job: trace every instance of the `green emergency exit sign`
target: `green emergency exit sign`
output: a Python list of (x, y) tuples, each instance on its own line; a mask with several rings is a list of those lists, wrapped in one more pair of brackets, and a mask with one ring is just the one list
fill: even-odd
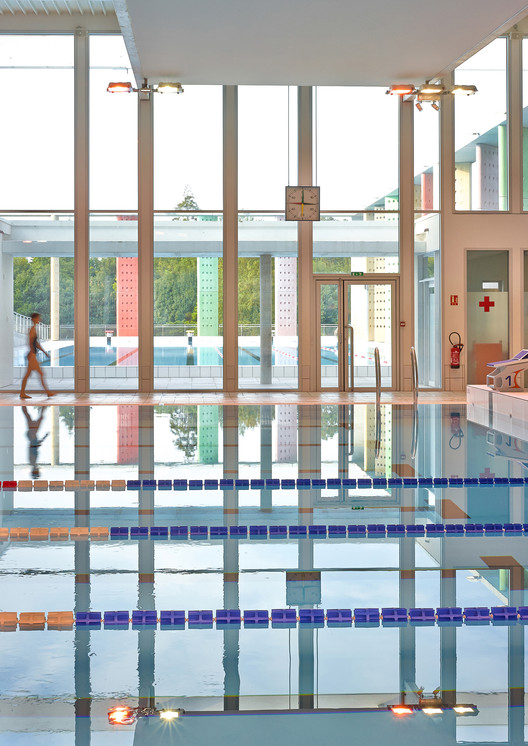
[(360, 271), (356, 271), (354, 272), (350, 272), (351, 276), (356, 277), (360, 277), (364, 276), (364, 272)]

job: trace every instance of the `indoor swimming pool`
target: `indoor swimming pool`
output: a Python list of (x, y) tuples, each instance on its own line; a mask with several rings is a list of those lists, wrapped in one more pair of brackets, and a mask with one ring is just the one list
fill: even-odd
[(390, 404), (258, 405), (0, 406), (0, 744), (138, 744), (305, 744), (334, 743), (523, 744), (528, 733), (525, 705), (528, 541), (528, 442), (503, 430), (499, 421), (480, 425), (468, 419), (465, 407), (443, 404), (408, 406)]

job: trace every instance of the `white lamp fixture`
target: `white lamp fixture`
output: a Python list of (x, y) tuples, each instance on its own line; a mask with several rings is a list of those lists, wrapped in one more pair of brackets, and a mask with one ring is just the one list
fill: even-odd
[(452, 89), (449, 92), (455, 95), (474, 95), (477, 91), (477, 87), (473, 85), (454, 85)]

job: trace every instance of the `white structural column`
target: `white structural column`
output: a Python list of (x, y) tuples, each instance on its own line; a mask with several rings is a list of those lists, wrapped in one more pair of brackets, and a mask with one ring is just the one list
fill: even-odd
[(138, 101), (138, 268), (138, 337), (139, 379), (138, 384), (140, 393), (153, 391), (153, 328), (154, 314), (153, 305), (154, 301), (153, 290), (153, 147), (153, 93), (140, 93)]
[(410, 358), (410, 350), (414, 343), (414, 142), (413, 138), (414, 118), (414, 106), (412, 101), (400, 101), (400, 126), (399, 130), (400, 150), (399, 185), (400, 218), (399, 227), (400, 259), (400, 280), (402, 291), (399, 295), (399, 318), (406, 326), (396, 328), (396, 343), (393, 355), (393, 369), (396, 375), (392, 376), (394, 388), (407, 391), (412, 389), (412, 374)]
[[(440, 120), (440, 193), (442, 258), (441, 267), (441, 286), (440, 290), (442, 321), (442, 388), (446, 390), (463, 390), (466, 371), (466, 362), (469, 352), (466, 348), (461, 359), (460, 369), (451, 369), (449, 365), (450, 353), (449, 332), (456, 330), (461, 334), (462, 342), (466, 343), (466, 328), (464, 306), (450, 306), (450, 295), (454, 295), (461, 299), (465, 299), (465, 257), (462, 250), (458, 249), (458, 260), (452, 253), (452, 234), (454, 221), (455, 199), (454, 129), (454, 96), (444, 96), (441, 103)], [(453, 84), (453, 73), (443, 79), (444, 86), (448, 87)]]
[[(60, 338), (60, 257), (50, 257), (50, 341), (58, 341)], [(59, 365), (59, 347), (53, 346), (51, 354), (51, 366)]]
[[(313, 227), (311, 222), (298, 222), (298, 240), (299, 262), (298, 280), (299, 286), (298, 321), (299, 355), (299, 391), (310, 391), (315, 390), (316, 383), (315, 368), (316, 364), (315, 353), (315, 325), (312, 316), (315, 307), (313, 281)], [(299, 185), (311, 185), (313, 176), (312, 172), (313, 134), (313, 93), (311, 87), (301, 86), (298, 90), (298, 181)]]
[(509, 159), (509, 204), (511, 212), (521, 213), (523, 209), (523, 126), (522, 115), (523, 111), (522, 78), (522, 34), (516, 32), (511, 34), (508, 44), (508, 137)]
[(297, 336), (297, 259), (294, 257), (275, 257), (275, 336)]
[(236, 86), (224, 86), (223, 94), (223, 259), (224, 276), (223, 281), (223, 307), (224, 391), (236, 391), (238, 387), (238, 222), (237, 184), (238, 180), (238, 91)]
[(74, 39), (74, 160), (75, 167), (74, 192), (75, 221), (74, 226), (74, 294), (75, 300), (74, 323), (75, 377), (75, 392), (82, 393), (88, 391), (89, 387), (89, 203), (89, 40), (85, 29), (76, 29)]
[(13, 352), (15, 343), (14, 334), (13, 293), (13, 257), (3, 251), (4, 235), (9, 235), (12, 227), (4, 221), (0, 220), (0, 285), (1, 289), (0, 296), (0, 344), (2, 351), (0, 358), (0, 386), (12, 385), (14, 372), (13, 366), (14, 360)]
[[(523, 196), (524, 163), (527, 155), (523, 151), (523, 105), (522, 82), (522, 34), (516, 32), (511, 34), (508, 44), (508, 115), (509, 181), (509, 205), (511, 213), (523, 213)], [(524, 286), (524, 250), (510, 252), (510, 288), (509, 299), (510, 307), (509, 311), (510, 327), (510, 350), (513, 354), (524, 348), (524, 315), (517, 310), (522, 307), (519, 302), (523, 297), (523, 293), (527, 290)]]

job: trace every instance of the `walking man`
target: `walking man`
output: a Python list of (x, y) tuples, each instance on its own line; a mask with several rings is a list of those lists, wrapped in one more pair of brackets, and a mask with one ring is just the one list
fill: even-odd
[(33, 371), (37, 372), (41, 379), (42, 385), (48, 397), (53, 396), (47, 387), (41, 367), (37, 358), (37, 351), (39, 350), (46, 354), (49, 359), (49, 353), (45, 351), (39, 343), (37, 331), (37, 324), (41, 321), (41, 316), (37, 313), (32, 313), (31, 318), (33, 323), (28, 335), (29, 349), (27, 356), (27, 370), (22, 382), (20, 397), (22, 399), (32, 398), (25, 393), (26, 385), (30, 376)]

